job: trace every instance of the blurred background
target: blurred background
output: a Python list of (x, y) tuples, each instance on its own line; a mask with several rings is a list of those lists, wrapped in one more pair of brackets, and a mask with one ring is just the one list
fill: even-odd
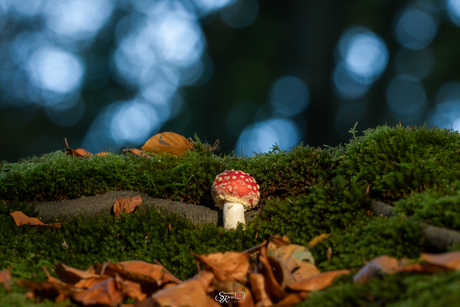
[(172, 131), (189, 138), (197, 134), (201, 141), (211, 143), (220, 138), (221, 153), (242, 155), (242, 146), (246, 156), (269, 151), (275, 143), (285, 150), (302, 142), (309, 146), (336, 145), (348, 141), (352, 135), (348, 132), (357, 121), (359, 131), (385, 124), (423, 125), (460, 129), (460, 0), (425, 1), (377, 0), (334, 1), (330, 0), (257, 1), (250, 0), (0, 0), (0, 159), (14, 162), (18, 159), (65, 149), (64, 136), (72, 149), (83, 148), (93, 153), (129, 147), (139, 147), (158, 132)]

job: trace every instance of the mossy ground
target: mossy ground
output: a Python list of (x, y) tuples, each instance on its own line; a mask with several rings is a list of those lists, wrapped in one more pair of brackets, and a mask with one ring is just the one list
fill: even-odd
[[(105, 156), (80, 159), (57, 152), (12, 164), (4, 163), (0, 173), (0, 271), (14, 265), (11, 271), (13, 279), (25, 278), (37, 281), (46, 279), (42, 265), (52, 272), (54, 262), (62, 262), (83, 270), (96, 262), (132, 260), (159, 261), (178, 278), (185, 279), (194, 275), (196, 270), (191, 251), (201, 254), (232, 250), (241, 251), (260, 243), (271, 235), (287, 235), (293, 243), (306, 245), (312, 238), (322, 233), (332, 233), (331, 237), (311, 249), (318, 267), (323, 270), (361, 267), (366, 261), (383, 254), (399, 258), (415, 258), (421, 252), (434, 251), (421, 237), (419, 221), (460, 231), (460, 208), (457, 188), (460, 171), (460, 135), (453, 130), (421, 127), (382, 127), (366, 130), (363, 136), (355, 136), (344, 146), (322, 149), (299, 145), (288, 152), (282, 151), (275, 145), (269, 153), (243, 158), (233, 156), (219, 157), (206, 150), (206, 144), (195, 142), (195, 151), (186, 153), (183, 157), (157, 156), (152, 159), (112, 154)], [(33, 216), (34, 210), (29, 202), (90, 196), (112, 190), (135, 190), (156, 197), (209, 206), (214, 206), (209, 191), (214, 177), (226, 169), (238, 169), (251, 174), (261, 186), (262, 214), (244, 230), (228, 231), (209, 225), (196, 226), (175, 216), (163, 216), (156, 212), (126, 214), (115, 220), (110, 216), (96, 216), (89, 220), (76, 219), (57, 229), (15, 225), (9, 213), (18, 209)], [(352, 284), (350, 275), (340, 278), (328, 289), (314, 293), (302, 306), (430, 306), (429, 302), (447, 304), (458, 301), (460, 275), (455, 272), (424, 276), (401, 274), (376, 278), (366, 285)], [(14, 285), (12, 293), (8, 293), (0, 286), (0, 302), (9, 306), (35, 306), (22, 295), (26, 291)], [(370, 199), (379, 199), (395, 205), (397, 216), (386, 219), (369, 214)], [(332, 259), (327, 259), (327, 248), (332, 248)]]

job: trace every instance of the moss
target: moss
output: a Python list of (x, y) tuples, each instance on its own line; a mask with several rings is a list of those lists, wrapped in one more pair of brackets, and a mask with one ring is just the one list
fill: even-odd
[[(185, 279), (197, 273), (191, 251), (202, 254), (231, 250), (241, 251), (258, 244), (271, 235), (286, 234), (294, 243), (305, 245), (318, 234), (331, 232), (332, 236), (311, 249), (320, 270), (357, 268), (374, 257), (385, 254), (395, 257), (416, 257), (427, 248), (420, 234), (419, 220), (459, 230), (460, 220), (457, 186), (460, 167), (460, 137), (457, 132), (436, 127), (381, 127), (364, 131), (358, 138), (352, 128), (353, 137), (348, 144), (323, 149), (300, 145), (284, 152), (275, 144), (270, 152), (240, 159), (233, 155), (221, 157), (214, 155), (207, 144), (202, 144), (196, 136), (193, 150), (181, 157), (157, 155), (150, 159), (112, 153), (104, 157), (76, 158), (59, 151), (15, 163), (2, 163), (0, 173), (0, 269), (5, 269), (13, 263), (12, 278), (26, 278), (38, 281), (47, 279), (40, 267), (44, 265), (51, 272), (56, 261), (82, 269), (97, 262), (130, 260), (159, 261), (178, 278)], [(163, 216), (152, 209), (146, 213), (124, 214), (116, 220), (109, 216), (96, 216), (91, 219), (75, 219), (59, 229), (15, 225), (9, 213), (18, 210), (34, 217), (34, 209), (28, 202), (89, 196), (112, 190), (132, 190), (146, 193), (151, 196), (214, 207), (210, 194), (210, 186), (216, 175), (226, 169), (238, 169), (250, 173), (261, 186), (262, 213), (243, 230), (227, 231), (211, 225), (194, 225), (176, 216)], [(411, 276), (403, 274), (379, 277), (365, 285), (353, 284), (350, 276), (341, 277), (330, 289), (313, 293), (303, 305), (336, 306), (411, 306), (450, 303), (457, 301), (458, 273), (430, 276)], [(369, 211), (370, 199), (379, 199), (394, 204), (398, 216), (386, 219), (374, 216)], [(18, 289), (11, 294), (0, 293), (0, 300), (15, 300)], [(332, 251), (332, 259), (326, 259), (329, 246)], [(429, 287), (437, 289), (430, 294)], [(450, 249), (460, 249), (460, 244)], [(24, 300), (26, 306), (34, 306)]]

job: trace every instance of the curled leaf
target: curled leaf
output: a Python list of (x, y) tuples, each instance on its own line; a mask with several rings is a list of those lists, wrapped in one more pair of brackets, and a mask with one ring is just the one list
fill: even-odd
[(181, 135), (171, 132), (164, 132), (156, 135), (151, 138), (141, 147), (144, 151), (151, 152), (159, 154), (166, 153), (177, 156), (181, 156), (187, 151), (193, 148), (193, 146), (191, 142)]

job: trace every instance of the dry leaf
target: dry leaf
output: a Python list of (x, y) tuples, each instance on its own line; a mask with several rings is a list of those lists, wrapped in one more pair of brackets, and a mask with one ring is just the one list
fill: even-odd
[(459, 270), (460, 268), (460, 251), (452, 251), (454, 252), (450, 252), (439, 254), (420, 253), (420, 257), (428, 263), (431, 264), (436, 265), (455, 270)]
[(321, 290), (330, 285), (331, 285), (333, 280), (337, 277), (343, 275), (348, 274), (352, 271), (344, 269), (346, 270), (339, 270), (324, 272), (306, 279), (297, 282), (288, 286), (291, 289), (297, 291), (308, 291)]
[(212, 271), (218, 280), (222, 281), (227, 281), (229, 278), (245, 283), (247, 282), (247, 275), (249, 267), (249, 254), (245, 253), (233, 252), (225, 252), (224, 254), (220, 253), (216, 253), (207, 255), (199, 255), (192, 253), (197, 261), (198, 261), (205, 266), (207, 270)]
[[(271, 251), (267, 249), (267, 254), (269, 258), (271, 265), (276, 267), (275, 263), (278, 263), (282, 272), (282, 277), (281, 288), (284, 289), (289, 285), (303, 279), (319, 274), (321, 272), (310, 262), (314, 263), (314, 259), (308, 249), (302, 246), (293, 244), (284, 245), (275, 250)], [(276, 262), (272, 260), (276, 260)]]
[(384, 273), (391, 274), (397, 271), (398, 267), (398, 262), (395, 258), (387, 256), (388, 255), (384, 255), (373, 259), (360, 269), (353, 278), (354, 282), (364, 283), (368, 280), (376, 275), (379, 270)]
[(325, 233), (324, 233), (317, 236), (310, 241), (308, 245), (308, 248), (311, 249), (316, 245), (322, 241), (330, 237), (332, 235)]
[(11, 290), (10, 286), (11, 280), (11, 276), (10, 271), (13, 266), (11, 266), (6, 270), (0, 271), (0, 282), (4, 284), (3, 285), (7, 291), (9, 291)]
[(15, 212), (9, 214), (13, 217), (13, 218), (17, 226), (28, 224), (36, 226), (48, 227), (53, 228), (58, 228), (62, 226), (62, 224), (61, 223), (49, 224), (45, 224), (37, 218), (31, 217), (26, 216), (22, 211), (13, 211)]
[(73, 299), (86, 305), (97, 304), (114, 306), (121, 303), (123, 298), (122, 293), (122, 286), (120, 282), (116, 280), (112, 277), (104, 276), (97, 279), (97, 282), (92, 285), (89, 289), (72, 294)]
[(67, 140), (68, 139), (64, 138), (67, 149), (66, 150), (66, 154), (69, 155), (73, 155), (79, 157), (92, 156), (92, 154), (84, 149), (80, 148), (76, 149), (77, 150), (71, 149), (68, 145)]
[(164, 132), (156, 135), (151, 138), (141, 147), (144, 151), (151, 152), (158, 154), (166, 153), (177, 156), (181, 156), (187, 151), (193, 148), (192, 143), (184, 137), (176, 133), (170, 132)]
[(256, 304), (255, 306), (257, 307), (261, 307), (272, 306), (273, 304), (268, 295), (265, 288), (265, 279), (263, 275), (255, 273), (251, 273), (249, 277), (249, 281), (251, 286), (253, 296), (254, 296)]
[(123, 211), (127, 213), (130, 213), (134, 211), (134, 209), (141, 205), (142, 201), (142, 199), (140, 195), (139, 195), (135, 197), (123, 198), (118, 198), (115, 202), (113, 206), (113, 209), (115, 217), (118, 217)]
[(183, 282), (183, 283), (169, 287), (159, 291), (152, 295), (152, 300), (157, 304), (149, 306), (160, 306), (177, 307), (186, 306), (193, 307), (212, 306), (212, 299), (216, 304), (213, 306), (220, 306), (217, 302), (207, 295), (208, 291), (213, 276), (208, 273), (204, 271), (193, 278), (192, 278)]
[(89, 269), (85, 271), (79, 270), (61, 263), (57, 263), (59, 264), (56, 264), (55, 271), (61, 280), (67, 283), (75, 284), (76, 283), (83, 279), (96, 278), (100, 277), (99, 275), (95, 273), (94, 269)]
[(64, 240), (62, 244), (60, 245), (62, 246), (68, 249), (69, 249), (69, 247), (65, 240)]
[[(258, 269), (265, 279), (265, 285), (266, 291), (270, 298), (271, 302), (277, 302), (281, 300), (286, 297), (286, 293), (280, 285), (280, 282), (282, 282), (282, 271), (281, 267), (274, 258), (271, 263), (267, 255), (267, 246), (261, 246), (259, 258), (260, 265)], [(278, 280), (271, 265), (276, 265), (275, 271), (278, 277)]]

